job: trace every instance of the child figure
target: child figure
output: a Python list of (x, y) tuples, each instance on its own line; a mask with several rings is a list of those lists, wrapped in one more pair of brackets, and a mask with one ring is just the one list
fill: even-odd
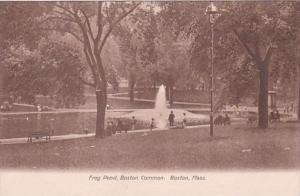
[(182, 126), (184, 129), (186, 126), (186, 121), (187, 123), (186, 117), (186, 113), (183, 113), (183, 117)]
[(154, 128), (155, 123), (154, 122), (154, 118), (152, 118), (150, 126), (150, 130), (151, 132)]
[(135, 118), (135, 116), (132, 116), (132, 125), (131, 123), (132, 127), (132, 130), (135, 130), (135, 126), (137, 121)]

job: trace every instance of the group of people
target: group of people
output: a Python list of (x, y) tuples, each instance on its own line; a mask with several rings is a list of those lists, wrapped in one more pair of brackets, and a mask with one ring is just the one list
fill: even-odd
[(6, 101), (7, 102), (3, 102), (0, 106), (0, 111), (3, 112), (11, 111), (13, 107), (13, 105)]
[[(107, 124), (107, 130), (108, 134), (113, 135), (117, 133), (117, 132), (121, 133), (123, 130), (126, 134), (129, 129), (134, 130), (136, 129), (137, 121), (135, 117), (136, 116), (132, 116), (130, 124), (127, 123), (127, 124), (120, 119), (119, 118), (115, 124), (113, 121), (108, 121)], [(169, 123), (169, 127), (174, 127), (175, 125), (175, 116), (173, 112), (174, 111), (171, 111), (168, 118)], [(184, 128), (186, 127), (187, 120), (186, 119), (186, 113), (183, 113), (183, 115), (181, 127)], [(152, 118), (150, 124), (150, 131), (152, 131), (155, 127), (155, 120), (156, 119)]]
[[(169, 125), (169, 127), (174, 127), (175, 125), (175, 116), (173, 111), (171, 109), (171, 111), (168, 117)], [(182, 128), (185, 128), (186, 126), (187, 121), (186, 118), (186, 113), (183, 113), (182, 123), (181, 124)], [(152, 130), (155, 126), (154, 118), (151, 119), (150, 129), (152, 132)]]
[(284, 112), (286, 113), (295, 112), (295, 107), (293, 103), (284, 107)]
[(50, 111), (50, 107), (39, 104), (36, 105), (36, 109), (38, 112), (49, 111)]
[(117, 132), (121, 133), (123, 130), (126, 134), (128, 130), (128, 126), (124, 123), (123, 122), (121, 119), (118, 119), (116, 124), (112, 121), (108, 121), (107, 124), (107, 134), (109, 135), (113, 135), (117, 133)]
[[(169, 126), (171, 127), (175, 126), (174, 125), (175, 116), (172, 110), (169, 115), (169, 119), (168, 117), (169, 122)], [(186, 114), (187, 113), (183, 113), (182, 123), (181, 121), (182, 128), (185, 128), (187, 123)]]
[(276, 109), (275, 111), (271, 111), (270, 114), (269, 118), (270, 122), (278, 120), (279, 122), (280, 120), (280, 114), (278, 110)]
[(229, 125), (231, 124), (231, 120), (227, 113), (226, 112), (225, 116), (224, 116), (220, 114), (214, 119), (214, 124), (217, 125)]

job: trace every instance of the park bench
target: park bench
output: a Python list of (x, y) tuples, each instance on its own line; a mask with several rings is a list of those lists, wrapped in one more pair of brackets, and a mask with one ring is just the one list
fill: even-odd
[(32, 142), (32, 140), (33, 138), (38, 139), (45, 139), (46, 141), (50, 141), (51, 137), (51, 132), (49, 131), (38, 131), (34, 132), (30, 132), (28, 136), (27, 142)]
[(247, 124), (252, 124), (256, 122), (257, 120), (257, 116), (249, 116), (247, 120)]
[(123, 130), (125, 133), (129, 132), (127, 131), (131, 129), (131, 128), (129, 124), (123, 123), (125, 124), (117, 125), (116, 127), (116, 131), (114, 132), (119, 132), (121, 134)]
[(225, 116), (219, 115), (214, 119), (214, 124), (217, 125), (222, 125), (226, 126), (224, 125), (229, 125), (231, 124), (231, 120), (229, 116)]
[(280, 121), (280, 115), (278, 112), (277, 114), (272, 112), (271, 113), (269, 116), (269, 121), (272, 122), (276, 121)]

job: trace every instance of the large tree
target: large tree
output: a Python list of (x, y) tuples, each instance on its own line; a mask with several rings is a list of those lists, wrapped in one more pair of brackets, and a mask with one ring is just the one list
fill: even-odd
[(251, 59), (259, 71), (259, 87), (258, 110), (258, 126), (261, 128), (268, 128), (268, 101), (269, 79), (269, 68), (274, 52), (286, 37), (285, 37), (288, 32), (288, 28), (286, 28), (286, 24), (282, 19), (282, 4), (280, 3), (261, 2), (253, 4), (255, 3), (245, 3), (233, 3), (227, 8), (231, 14), (232, 23), (230, 27), (232, 31)]
[[(277, 56), (284, 50), (292, 52), (296, 48), (290, 45), (295, 38), (292, 28), (296, 24), (287, 20), (292, 18), (298, 21), (295, 16), (290, 16), (292, 4), (297, 4), (294, 2), (218, 2), (215, 4), (220, 8), (220, 12), (222, 16), (217, 19), (215, 26), (215, 51), (214, 62), (216, 79), (221, 78), (228, 81), (229, 84), (226, 89), (231, 89), (228, 95), (233, 94), (241, 95), (245, 88), (257, 84), (248, 80), (256, 78), (255, 74), (258, 74), (258, 113), (259, 117), (258, 124), (260, 128), (268, 128), (268, 101), (269, 79), (269, 70), (277, 63), (271, 59)], [(205, 12), (208, 2), (191, 2), (187, 3), (179, 2), (174, 2), (165, 4), (166, 14), (165, 20), (174, 27), (173, 32), (180, 35), (180, 31), (184, 31), (190, 40), (192, 38), (191, 53), (191, 63), (201, 72), (208, 76), (210, 74), (208, 67), (210, 58), (209, 54), (210, 42), (210, 26)], [(231, 70), (235, 70), (235, 75), (240, 77), (240, 82), (234, 81), (234, 77), (231, 79), (225, 76), (233, 76)], [(286, 56), (284, 61), (289, 62)], [(248, 70), (252, 73), (247, 74)]]
[[(258, 90), (258, 113), (259, 117), (258, 124), (260, 128), (268, 128), (268, 99), (269, 77), (269, 68), (271, 64), (271, 60), (274, 55), (280, 53), (283, 48), (294, 38), (290, 31), (290, 25), (284, 20), (286, 12), (287, 3), (281, 2), (221, 2), (216, 5), (220, 8), (222, 16), (217, 19), (215, 26), (215, 65), (221, 75), (236, 66), (247, 66), (250, 64), (242, 62), (248, 59), (251, 61), (252, 66), (251, 70), (258, 73), (258, 79), (259, 83)], [(199, 51), (204, 51), (210, 43), (206, 41), (210, 39), (209, 34), (210, 29), (207, 17), (203, 15), (195, 19), (191, 23), (188, 32), (197, 44), (194, 45), (193, 50), (195, 54), (194, 58), (202, 59), (208, 56), (206, 52), (202, 52), (203, 56), (199, 55)], [(200, 6), (204, 12), (204, 6)], [(207, 32), (205, 37), (205, 32)], [(247, 82), (245, 87), (247, 87)]]
[(85, 80), (82, 78), (83, 83), (92, 87), (95, 89), (97, 105), (96, 133), (96, 137), (104, 137), (105, 135), (104, 127), (105, 117), (105, 111), (107, 100), (107, 76), (103, 62), (103, 57), (102, 55), (103, 49), (109, 37), (114, 29), (120, 22), (137, 8), (142, 3), (128, 2), (56, 2), (51, 15), (46, 18), (43, 23), (45, 24), (44, 29), (52, 29), (71, 34), (77, 41), (81, 43), (82, 49), (85, 55), (86, 61), (92, 76), (90, 80)]

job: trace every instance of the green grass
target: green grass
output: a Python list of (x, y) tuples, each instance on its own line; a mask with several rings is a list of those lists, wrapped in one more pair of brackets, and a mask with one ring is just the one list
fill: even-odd
[[(202, 170), (222, 170), (271, 169), (300, 169), (300, 150), (299, 146), (300, 132), (300, 123), (273, 123), (269, 129), (263, 131), (256, 128), (238, 125), (223, 127), (216, 127), (214, 139), (209, 137), (209, 128), (179, 129), (156, 132), (151, 132), (146, 136), (142, 136), (143, 133), (127, 134), (123, 134), (103, 139), (88, 138), (63, 141), (57, 141), (27, 144), (1, 145), (0, 152), (0, 162), (1, 168), (12, 169), (85, 169), (135, 170), (187, 170), (191, 169)], [(251, 152), (241, 152), (250, 148)]]

